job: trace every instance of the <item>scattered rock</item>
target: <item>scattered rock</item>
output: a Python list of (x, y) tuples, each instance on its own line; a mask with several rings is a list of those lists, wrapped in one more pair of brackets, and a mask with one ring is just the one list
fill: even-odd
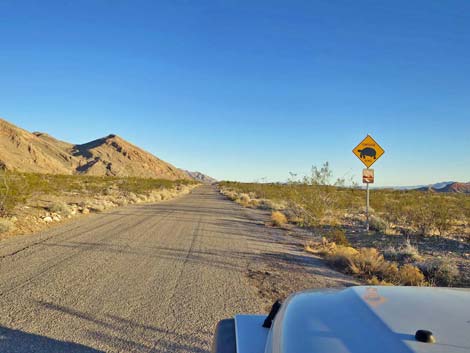
[(53, 218), (49, 216), (47, 216), (41, 219), (44, 221), (42, 222), (49, 223), (53, 221)]

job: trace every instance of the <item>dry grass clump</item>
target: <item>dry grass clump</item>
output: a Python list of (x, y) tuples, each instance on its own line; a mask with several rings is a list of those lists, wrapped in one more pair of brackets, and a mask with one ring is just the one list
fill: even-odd
[(13, 229), (14, 228), (14, 224), (11, 220), (4, 218), (0, 218), (0, 234), (3, 233), (7, 232)]
[(282, 227), (283, 226), (288, 223), (287, 217), (281, 212), (277, 211), (273, 211), (271, 215), (271, 220), (274, 226)]
[(425, 284), (425, 277), (423, 273), (422, 273), (420, 269), (410, 264), (406, 264), (399, 268), (398, 278), (399, 284), (409, 286), (419, 286)]
[(412, 245), (408, 238), (403, 245), (397, 248), (392, 246), (386, 248), (383, 252), (386, 258), (392, 260), (397, 261), (414, 262), (421, 261), (422, 257), (419, 253), (418, 248)]
[(173, 198), (173, 194), (170, 190), (166, 189), (164, 189), (159, 192), (162, 201), (163, 200), (168, 200), (172, 198)]
[(260, 204), (260, 200), (258, 199), (251, 199), (248, 205), (248, 207), (253, 208), (259, 208)]
[(345, 230), (341, 228), (337, 227), (333, 227), (326, 233), (325, 237), (331, 242), (333, 242), (338, 245), (341, 246), (349, 247), (350, 243), (346, 236)]
[(383, 255), (375, 248), (360, 248), (357, 254), (348, 259), (349, 261), (349, 269), (351, 273), (360, 277), (370, 278), (374, 275), (380, 279), (384, 279), (395, 276), (398, 270), (398, 269), (395, 263), (391, 263), (384, 259)]
[(231, 200), (236, 202), (244, 207), (264, 209), (265, 210), (281, 210), (285, 209), (285, 204), (281, 202), (276, 202), (269, 199), (259, 198), (255, 192), (238, 192), (230, 188), (222, 187), (218, 190), (225, 196)]
[(106, 209), (105, 204), (101, 202), (94, 202), (94, 203), (88, 206), (87, 208), (92, 212), (98, 212), (96, 213), (102, 212)]
[(260, 199), (260, 208), (268, 210), (283, 210), (286, 208), (284, 204), (285, 203), (273, 201), (268, 199)]
[(387, 261), (381, 253), (375, 248), (367, 248), (355, 249), (349, 246), (341, 246), (329, 241), (325, 237), (321, 242), (310, 242), (306, 244), (305, 249), (309, 252), (323, 256), (331, 266), (341, 271), (355, 276), (364, 279), (370, 283), (383, 284), (408, 285), (422, 285), (426, 284), (424, 275), (420, 269), (410, 264), (406, 264), (400, 267), (394, 262)]
[(333, 267), (346, 272), (350, 272), (350, 267), (353, 259), (358, 255), (359, 251), (352, 247), (346, 246), (340, 246), (335, 248), (335, 251), (326, 255), (326, 259)]
[(367, 284), (377, 286), (393, 286), (393, 284), (389, 282), (383, 280), (379, 280), (376, 276), (373, 276), (373, 277), (367, 280)]
[(237, 200), (236, 198), (236, 202), (245, 207), (248, 207), (250, 203), (251, 199), (249, 195), (244, 193), (240, 193), (242, 194), (239, 194)]
[(50, 211), (56, 213), (58, 213), (62, 215), (67, 216), (71, 214), (71, 208), (65, 202), (59, 201), (58, 202), (54, 202), (49, 208)]
[(388, 224), (386, 221), (379, 217), (375, 215), (371, 215), (369, 219), (369, 223), (370, 229), (376, 231), (376, 232), (385, 233), (388, 229)]
[(304, 247), (306, 251), (316, 255), (327, 256), (325, 255), (333, 254), (337, 249), (336, 243), (332, 242), (330, 242), (324, 237), (323, 237), (321, 242), (311, 241), (307, 241)]
[(460, 274), (458, 267), (447, 259), (435, 258), (419, 263), (418, 266), (425, 275), (428, 280), (432, 285), (443, 286), (450, 286), (453, 284)]
[(222, 194), (224, 195), (231, 200), (234, 201), (238, 198), (238, 194), (234, 191), (226, 189), (221, 189)]

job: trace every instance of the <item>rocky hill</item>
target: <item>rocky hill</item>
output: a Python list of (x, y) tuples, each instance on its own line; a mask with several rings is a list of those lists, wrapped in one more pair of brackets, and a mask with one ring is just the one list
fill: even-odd
[(190, 178), (205, 184), (211, 184), (217, 182), (217, 180), (209, 176), (197, 171), (193, 172), (193, 171), (184, 170), (184, 171)]
[(14, 170), (24, 172), (29, 172), (55, 174), (81, 174), (111, 176), (128, 176), (152, 178), (177, 179), (189, 179), (188, 174), (181, 170), (115, 135), (112, 135), (83, 144), (72, 144), (58, 140), (48, 134), (36, 132), (31, 133), (0, 118), (0, 166), (8, 170)]
[(439, 192), (448, 192), (461, 193), (470, 194), (470, 182), (465, 183), (455, 182), (450, 184), (446, 186), (437, 190)]
[(470, 182), (465, 183), (457, 182), (449, 182), (451, 183), (446, 183), (445, 186), (441, 187), (436, 187), (432, 185), (423, 187), (417, 188), (414, 190), (423, 191), (435, 192), (446, 193), (459, 193), (470, 194)]

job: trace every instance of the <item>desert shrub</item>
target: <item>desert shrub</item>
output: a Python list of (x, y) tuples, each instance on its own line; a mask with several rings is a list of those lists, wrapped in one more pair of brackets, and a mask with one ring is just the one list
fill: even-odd
[(174, 197), (174, 196), (173, 192), (169, 189), (163, 189), (160, 191), (161, 199), (164, 200), (168, 200)]
[(388, 223), (383, 219), (375, 215), (371, 215), (369, 218), (369, 223), (370, 229), (375, 231), (383, 233), (387, 231), (388, 227)]
[(324, 237), (323, 237), (321, 242), (317, 241), (313, 241), (311, 240), (307, 241), (304, 247), (306, 251), (315, 254), (325, 256), (330, 255), (336, 252), (337, 248), (336, 244), (332, 242), (330, 242)]
[(427, 235), (431, 234), (431, 231), (433, 227), (433, 217), (431, 209), (427, 205), (419, 204), (412, 208), (409, 208), (407, 211), (409, 222), (416, 230), (418, 235)]
[(106, 209), (105, 204), (104, 204), (100, 202), (96, 202), (94, 203), (87, 208), (92, 212), (102, 212)]
[(433, 220), (433, 224), (439, 233), (440, 237), (444, 235), (448, 232), (451, 227), (452, 221), (456, 218), (455, 216), (457, 212), (444, 198), (439, 198), (433, 203), (432, 210)]
[(284, 225), (288, 222), (286, 217), (283, 213), (278, 211), (274, 211), (271, 215), (271, 220), (273, 224), (274, 225), (280, 227)]
[(251, 200), (248, 194), (244, 193), (240, 193), (235, 201), (239, 204), (244, 207), (247, 207), (250, 203)]
[(119, 197), (115, 198), (111, 198), (109, 201), (118, 206), (124, 206), (128, 205), (128, 200), (124, 197)]
[(260, 199), (259, 202), (259, 208), (261, 209), (268, 210), (272, 210), (273, 208), (273, 202), (271, 200), (265, 199)]
[(56, 201), (58, 202), (54, 202), (49, 208), (49, 211), (56, 213), (59, 213), (65, 216), (68, 216), (71, 212), (71, 208), (66, 203), (61, 201)]
[[(223, 182), (219, 184), (222, 190), (229, 189), (235, 194), (244, 193), (254, 195), (260, 200), (259, 208), (274, 210), (284, 209), (290, 220), (294, 220), (298, 225), (308, 227), (328, 224), (330, 220), (346, 213), (358, 212), (364, 204), (364, 189), (339, 187), (322, 184), (331, 182), (327, 166), (323, 166), (324, 170), (318, 168), (312, 171), (312, 176), (300, 181), (291, 180), (287, 183), (253, 183)], [(375, 211), (376, 220), (371, 217), (371, 228), (380, 232), (387, 230), (387, 225), (396, 229), (407, 235), (416, 234), (430, 235), (436, 233), (443, 235), (452, 231), (454, 223), (459, 222), (470, 224), (470, 199), (468, 195), (433, 193), (417, 191), (407, 191), (384, 189), (372, 191), (371, 200), (371, 206)]]
[(248, 207), (254, 208), (258, 208), (260, 204), (260, 200), (256, 199), (251, 199), (248, 205)]
[(384, 279), (388, 277), (394, 277), (396, 274), (395, 266), (384, 259), (383, 255), (375, 248), (361, 248), (358, 253), (351, 260), (349, 264), (349, 268), (351, 272), (356, 275), (368, 277), (376, 276), (380, 279)]
[(283, 211), (290, 222), (295, 223), (299, 225), (302, 225), (303, 219), (303, 211), (297, 204), (290, 202), (292, 203), (287, 204), (284, 209)]
[(398, 284), (402, 285), (411, 286), (416, 286), (423, 285), (424, 283), (424, 275), (419, 268), (416, 267), (410, 264), (406, 264), (401, 267), (400, 268), (398, 274)]
[(141, 194), (147, 193), (153, 190), (167, 189), (175, 187), (186, 187), (197, 183), (187, 180), (178, 180), (174, 181), (159, 179), (127, 177), (111, 177), (79, 175), (56, 175), (12, 172), (0, 171), (0, 213), (7, 214), (17, 205), (21, 204), (25, 204), (32, 194), (60, 195), (66, 192), (71, 193), (81, 193), (89, 195), (118, 193), (130, 194), (128, 193)]
[(383, 280), (379, 280), (376, 276), (372, 276), (372, 278), (368, 279), (367, 282), (370, 285), (379, 286), (377, 285), (384, 286), (393, 286), (393, 283), (388, 282)]
[(357, 250), (351, 247), (334, 247), (331, 252), (326, 255), (326, 259), (332, 266), (342, 271), (349, 272), (349, 267), (355, 256), (357, 256), (358, 252)]
[(149, 196), (144, 194), (141, 194), (137, 195), (137, 196), (139, 200), (139, 202), (147, 202), (149, 200)]
[(341, 228), (337, 227), (332, 227), (325, 235), (325, 236), (328, 240), (337, 244), (337, 245), (344, 246), (350, 246), (350, 243), (346, 236), (345, 230)]
[(434, 285), (441, 286), (451, 286), (458, 277), (459, 275), (459, 271), (456, 265), (447, 259), (442, 259), (436, 258), (419, 263), (418, 266), (424, 274), (429, 282)]
[(227, 189), (221, 189), (222, 194), (224, 195), (231, 200), (234, 201), (238, 198), (238, 194), (234, 191)]
[(387, 261), (381, 253), (375, 248), (362, 248), (358, 250), (349, 246), (340, 246), (323, 238), (321, 242), (310, 241), (305, 244), (305, 250), (311, 253), (325, 257), (326, 261), (333, 267), (343, 272), (365, 279), (369, 284), (386, 285), (396, 284), (397, 285), (422, 285), (426, 284), (424, 275), (420, 269), (410, 264), (406, 264), (399, 268), (397, 263)]
[(113, 184), (105, 188), (102, 193), (104, 194), (102, 195), (108, 196), (116, 194), (117, 190), (117, 186)]
[(394, 262), (388, 262), (376, 248), (361, 248), (358, 253), (350, 259), (349, 269), (352, 273), (361, 277), (370, 279), (375, 277), (379, 281), (384, 281), (388, 283), (410, 286), (411, 285), (420, 285), (424, 284), (424, 275), (418, 268), (410, 264), (406, 264), (400, 267)]
[(399, 261), (409, 261), (413, 262), (420, 261), (422, 258), (418, 251), (417, 247), (413, 246), (408, 238), (404, 243), (404, 244), (397, 248), (392, 246), (391, 246), (383, 250), (384, 256), (388, 259)]
[(3, 233), (7, 232), (13, 229), (14, 228), (14, 224), (11, 220), (3, 218), (0, 218), (0, 234)]

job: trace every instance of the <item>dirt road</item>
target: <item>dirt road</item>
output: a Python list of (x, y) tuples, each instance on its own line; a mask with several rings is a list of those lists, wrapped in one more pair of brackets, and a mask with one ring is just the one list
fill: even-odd
[(221, 196), (212, 186), (196, 188), (193, 193), (175, 200), (157, 204), (133, 206), (105, 213), (93, 215), (37, 235), (16, 237), (0, 243), (0, 352), (210, 352), (213, 330), (218, 320), (241, 312), (262, 313), (273, 298), (301, 288), (351, 285), (351, 280), (328, 269), (319, 261), (302, 252), (295, 239), (284, 231), (264, 226), (268, 216), (264, 212), (244, 209)]

